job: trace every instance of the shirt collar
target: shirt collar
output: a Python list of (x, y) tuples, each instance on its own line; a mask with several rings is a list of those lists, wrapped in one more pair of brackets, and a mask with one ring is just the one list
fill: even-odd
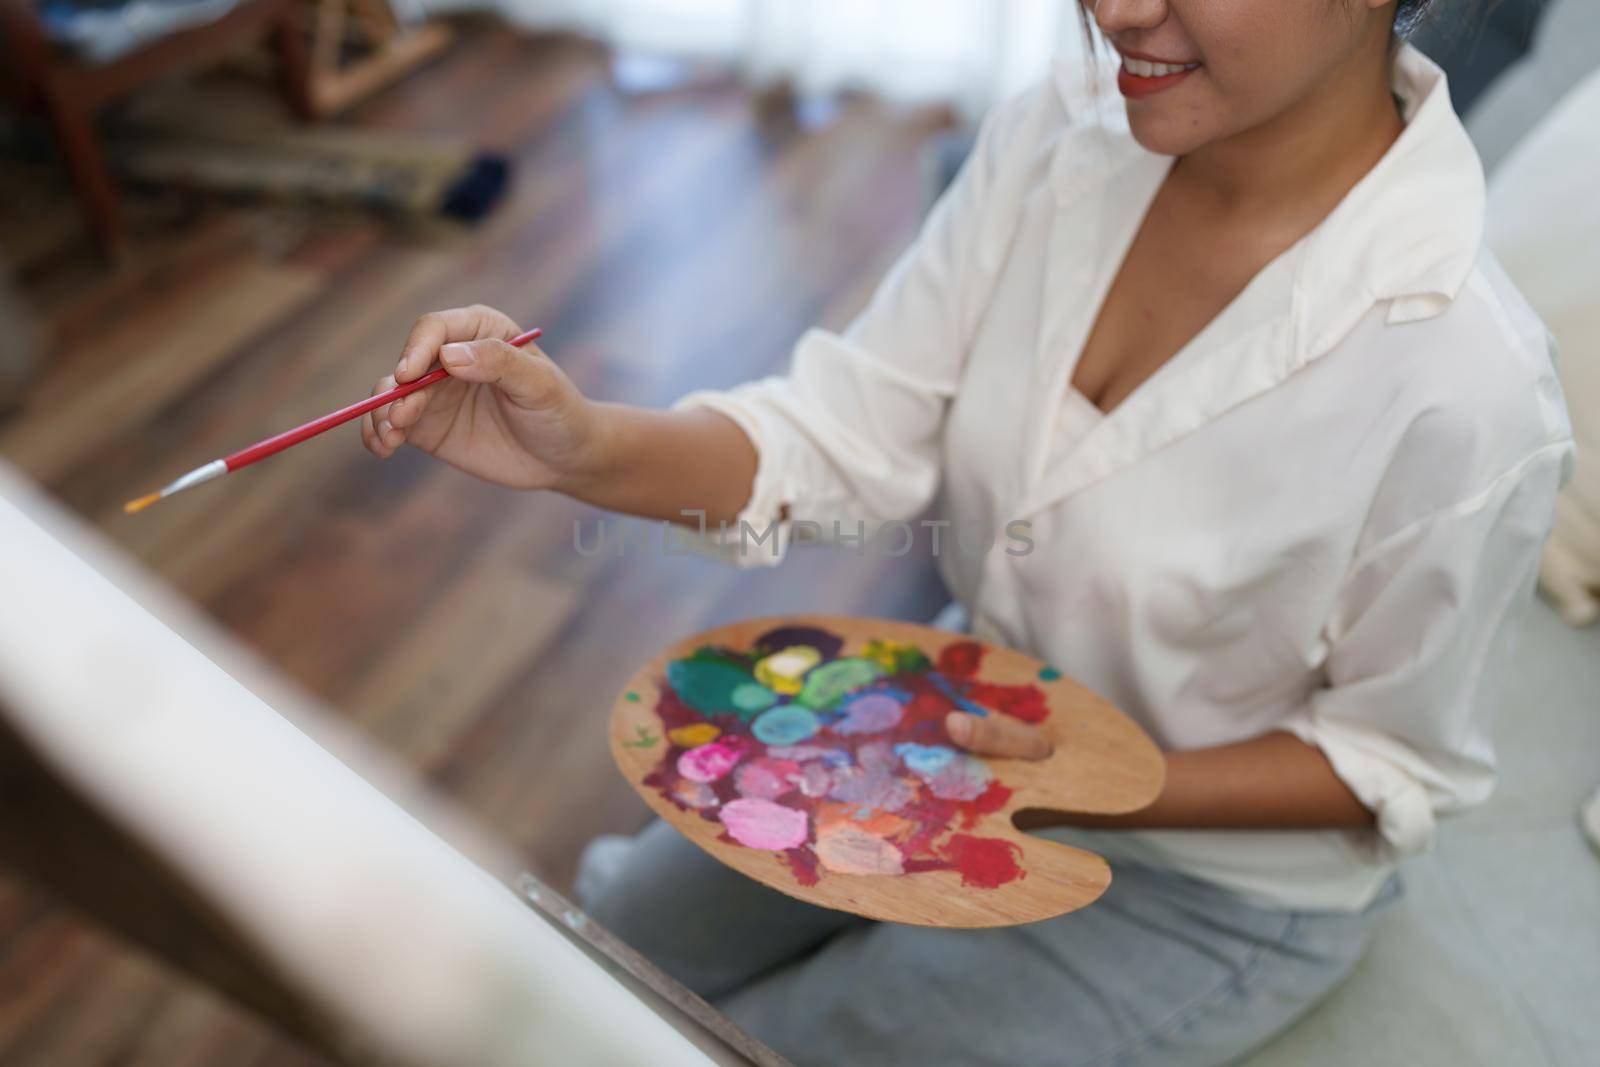
[(1387, 153), (1305, 240), (1295, 286), (1295, 319), (1304, 354), (1311, 357), (1329, 348), (1374, 304), (1390, 300), (1389, 322), (1413, 322), (1439, 314), (1457, 298), (1475, 266), (1483, 241), (1486, 194), (1482, 167), (1474, 147), (1454, 111), (1443, 71), (1409, 44), (1401, 46), (1393, 66), (1393, 90), (1401, 102), (1406, 127)]
[(1045, 291), (1064, 295), (1047, 303), (1041, 318), (1035, 388), (1029, 388), (1024, 424), (1031, 428), (1021, 498), (1029, 515), (1135, 463), (1145, 456), (1271, 388), (1338, 345), (1360, 319), (1387, 300), (1389, 321), (1413, 321), (1440, 313), (1462, 289), (1477, 260), (1483, 230), (1484, 184), (1476, 155), (1451, 107), (1442, 71), (1407, 46), (1395, 60), (1394, 86), (1407, 126), (1382, 159), (1317, 228), (1266, 267), (1212, 323), (1094, 427), (1065, 460), (1050, 465), (1047, 433), (1082, 344), (1094, 300), (1171, 164), (1171, 158), (1147, 152), (1129, 135), (1121, 99), (1112, 92), (1094, 92), (1081, 69), (1056, 80), (1067, 93), (1068, 125), (1051, 161), (1050, 181), (1057, 206), (1047, 257)]
[[(1392, 88), (1401, 102), (1405, 128), (1386, 154), (1294, 251), (1296, 266), (1294, 309), (1298, 356), (1303, 361), (1329, 349), (1373, 304), (1391, 300), (1389, 322), (1409, 322), (1438, 315), (1457, 297), (1475, 265), (1484, 235), (1485, 181), (1477, 153), (1453, 109), (1444, 72), (1415, 48), (1404, 43), (1393, 62)], [(1054, 79), (1073, 128), (1087, 136), (1068, 138), (1052, 160), (1051, 181), (1059, 202), (1082, 197), (1098, 183), (1113, 183), (1132, 164), (1160, 159), (1139, 146), (1129, 133), (1125, 109), (1105, 63), (1090, 68), (1062, 62), (1055, 67)]]

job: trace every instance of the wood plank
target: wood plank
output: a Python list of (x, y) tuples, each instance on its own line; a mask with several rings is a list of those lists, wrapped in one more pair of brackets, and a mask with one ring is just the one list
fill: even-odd
[[(530, 867), (563, 886), (590, 836), (636, 828), (649, 812), (610, 765), (604, 717), (632, 670), (671, 640), (717, 623), (781, 611), (834, 611), (926, 617), (942, 598), (925, 559), (889, 560), (805, 550), (778, 571), (744, 572), (651, 550), (589, 559), (573, 549), (572, 523), (596, 514), (563, 498), (498, 491), (410, 451), (381, 463), (361, 450), (353, 427), (127, 520), (118, 509), (126, 497), (238, 446), (361, 396), (392, 363), (411, 320), (428, 309), (483, 300), (548, 331), (549, 349), (586, 391), (612, 399), (661, 404), (693, 386), (727, 384), (777, 369), (806, 325), (847, 322), (914, 230), (921, 209), (919, 153), (942, 116), (850, 101), (830, 125), (803, 129), (729, 81), (639, 97), (616, 92), (605, 51), (586, 41), (467, 27), (435, 63), (357, 106), (333, 125), (467, 139), (511, 156), (518, 166), (501, 207), (475, 230), (400, 229), (363, 215), (128, 195), (136, 240), (128, 266), (111, 275), (42, 224), (23, 283), (56, 332), (49, 365), (24, 417), (0, 424), (0, 448), (20, 452), (60, 496), (286, 673), (349, 714), (518, 846)], [(321, 1061), (180, 977), (118, 966), (130, 954), (24, 888), (0, 895), (0, 1060), (34, 1066), (59, 1053), (97, 1064), (314, 1064)], [(256, 112), (221, 93), (195, 101), (241, 117)], [(71, 218), (71, 197), (46, 186), (29, 209), (47, 211), (54, 195)], [(107, 1018), (71, 1037), (89, 1009)]]
[[(166, 403), (231, 357), (238, 344), (269, 323), (290, 313), (318, 289), (318, 277), (310, 271), (241, 261), (198, 282), (194, 289), (151, 307), (124, 331), (95, 344), (96, 358), (73, 360), (61, 373), (45, 377), (24, 415), (0, 434), (0, 454), (39, 480), (51, 481), (98, 448), (126, 435)], [(62, 408), (70, 408), (71, 418), (63, 417)]]

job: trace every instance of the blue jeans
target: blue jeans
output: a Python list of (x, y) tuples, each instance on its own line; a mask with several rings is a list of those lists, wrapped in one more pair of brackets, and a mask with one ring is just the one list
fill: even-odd
[(1057, 919), (999, 930), (940, 930), (873, 922), (795, 901), (719, 864), (659, 821), (634, 838), (603, 838), (590, 845), (580, 866), (576, 895), (592, 916), (797, 1065), (1080, 1067), (1207, 1065), (1230, 1063), (1280, 1031), (1328, 993), (1349, 972), (1365, 946), (1371, 916), (1400, 893), (1396, 881), (1363, 913), (1302, 912), (1260, 907), (1218, 887), (1172, 872), (1131, 865), (1116, 866), (1110, 890), (1092, 906)]

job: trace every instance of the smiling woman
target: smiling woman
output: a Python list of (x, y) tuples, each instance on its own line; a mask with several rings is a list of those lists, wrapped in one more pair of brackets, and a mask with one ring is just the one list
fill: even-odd
[[(956, 934), (853, 924), (745, 882), (663, 827), (591, 848), (580, 885), (598, 917), (798, 1063), (1207, 1065), (1234, 1061), (1312, 1007), (1360, 958), (1372, 914), (1396, 895), (1398, 858), (1429, 847), (1438, 817), (1482, 803), (1494, 781), (1491, 717), (1573, 445), (1544, 329), (1483, 247), (1484, 177), (1439, 69), (1398, 37), (1425, 9), (1383, 0), (1096, 0), (1087, 12), (1121, 59), (1120, 94), (1099, 90), (1070, 67), (991, 114), (968, 163), (863, 314), (842, 334), (813, 329), (797, 343), (791, 372), (652, 411), (589, 400), (545, 357), (506, 346), (518, 325), (484, 308), (446, 312), (419, 322), (394, 378), (412, 381), (440, 357), (462, 388), (418, 393), (375, 415), (366, 443), (382, 457), (409, 443), (483, 477), (537, 465), (541, 486), (628, 513), (677, 520), (694, 508), (724, 550), (761, 538), (744, 562), (776, 563), (799, 529), (844, 531), (915, 517), (936, 500), (954, 529), (1027, 527), (1032, 553), (947, 539), (937, 562), (978, 638), (1046, 661), (1132, 716), (1165, 751), (1165, 791), (1139, 813), (1051, 820), (1110, 861), (1115, 877), (1102, 905), (1002, 933)], [(1026, 758), (1013, 736), (999, 754), (955, 721), (920, 743)], [(912, 786), (925, 752), (876, 759), (885, 790)], [(774, 843), (799, 836), (755, 805), (735, 821)], [(751, 784), (778, 808), (807, 777), (783, 774)]]

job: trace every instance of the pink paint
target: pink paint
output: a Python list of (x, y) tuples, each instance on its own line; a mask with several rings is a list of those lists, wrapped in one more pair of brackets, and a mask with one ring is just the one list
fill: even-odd
[(715, 742), (693, 749), (682, 754), (677, 765), (680, 775), (692, 781), (710, 783), (725, 777), (738, 763), (743, 753), (743, 743), (739, 737), (726, 737)]
[(835, 751), (833, 747), (802, 744), (790, 746), (768, 746), (767, 755), (777, 759), (787, 759), (801, 762), (826, 756)]
[(722, 807), (720, 817), (729, 834), (739, 843), (751, 848), (770, 851), (783, 851), (798, 847), (807, 841), (809, 819), (804, 811), (792, 809), (768, 800), (746, 798), (732, 801)]
[(740, 795), (749, 798), (775, 800), (794, 790), (801, 773), (800, 765), (794, 761), (762, 757), (749, 762), (739, 768), (735, 777), (736, 788)]
[(827, 795), (833, 784), (833, 775), (826, 765), (819, 761), (813, 761), (803, 765), (793, 780), (802, 794), (809, 798), (819, 798)]

